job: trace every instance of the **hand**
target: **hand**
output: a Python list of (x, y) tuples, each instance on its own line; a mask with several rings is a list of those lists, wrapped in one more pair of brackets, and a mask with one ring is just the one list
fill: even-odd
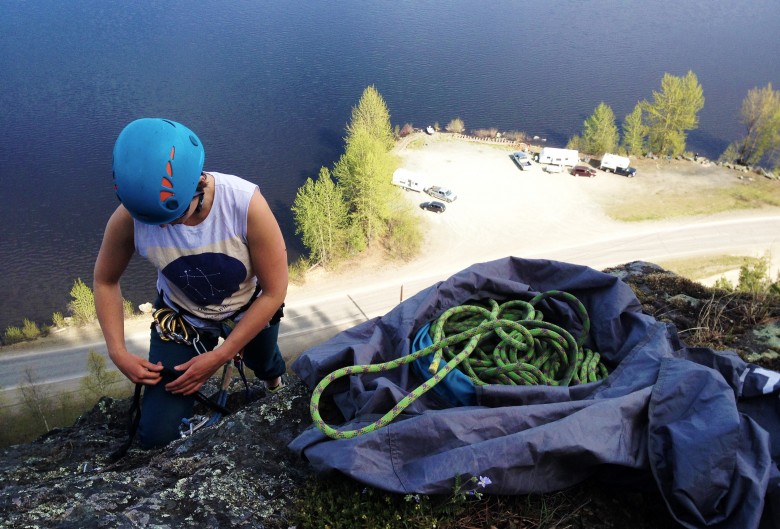
[(161, 373), (163, 367), (161, 362), (154, 364), (144, 359), (127, 352), (112, 358), (112, 360), (120, 371), (130, 380), (135, 384), (154, 385), (158, 383), (162, 378)]
[(195, 356), (186, 363), (174, 366), (174, 370), (185, 372), (181, 376), (166, 385), (165, 389), (170, 392), (175, 394), (190, 395), (198, 391), (203, 384), (225, 363), (224, 359), (219, 354), (214, 351), (211, 351)]

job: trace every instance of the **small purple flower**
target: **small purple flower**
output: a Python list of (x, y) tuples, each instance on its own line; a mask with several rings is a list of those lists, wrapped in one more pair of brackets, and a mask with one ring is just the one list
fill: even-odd
[(492, 482), (489, 477), (485, 476), (481, 476), (479, 477), (478, 486), (485, 488), (486, 488), (486, 486), (491, 484)]

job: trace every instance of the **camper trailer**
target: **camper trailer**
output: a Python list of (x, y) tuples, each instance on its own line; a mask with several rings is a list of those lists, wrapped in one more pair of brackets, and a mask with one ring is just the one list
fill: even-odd
[(544, 147), (539, 154), (539, 163), (563, 166), (575, 166), (579, 161), (579, 155), (577, 150)]
[(609, 153), (605, 153), (602, 158), (599, 168), (606, 171), (610, 171), (614, 173), (629, 177), (633, 177), (636, 173), (636, 169), (630, 166), (630, 161), (628, 157), (621, 156)]
[(424, 191), (428, 186), (427, 182), (423, 176), (403, 168), (398, 168), (393, 174), (392, 179), (392, 183), (406, 190), (410, 190), (420, 192)]

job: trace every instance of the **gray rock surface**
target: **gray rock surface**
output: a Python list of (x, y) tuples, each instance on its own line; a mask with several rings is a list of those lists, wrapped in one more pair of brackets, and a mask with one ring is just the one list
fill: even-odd
[[(308, 480), (314, 477), (310, 468), (287, 449), (288, 443), (311, 424), (308, 407), (310, 392), (295, 376), (285, 375), (288, 387), (275, 395), (267, 395), (259, 383), (250, 384), (252, 391), (247, 399), (238, 380), (227, 406), (235, 412), (217, 424), (159, 450), (143, 451), (134, 446), (125, 457), (112, 464), (108, 456), (126, 440), (130, 399), (120, 401), (104, 398), (70, 428), (56, 429), (29, 444), (13, 446), (0, 452), (0, 528), (82, 528), (103, 527), (120, 528), (153, 527), (159, 528), (208, 527), (287, 528), (292, 526), (291, 508)], [(674, 322), (686, 344), (734, 350), (769, 369), (780, 370), (776, 344), (751, 331), (761, 325), (750, 319), (751, 298), (716, 292), (664, 270), (652, 263), (635, 262), (607, 270), (632, 286), (645, 311), (660, 320)], [(702, 338), (689, 330), (701, 327), (701, 316), (714, 302), (724, 316), (719, 323), (722, 327), (720, 335), (706, 334), (708, 340), (722, 336), (723, 342), (695, 343)], [(780, 317), (777, 303), (764, 314), (765, 321)]]

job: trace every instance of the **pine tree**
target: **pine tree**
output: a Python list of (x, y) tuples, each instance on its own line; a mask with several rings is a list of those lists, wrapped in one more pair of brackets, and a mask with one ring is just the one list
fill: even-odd
[(325, 265), (337, 260), (346, 253), (345, 243), (348, 237), (349, 229), (349, 218), (347, 205), (340, 190), (333, 180), (328, 169), (323, 166), (316, 181), (308, 178), (303, 186), (298, 189), (292, 208), (296, 226), (296, 234), (300, 234), (304, 245), (309, 249), (311, 258), (315, 261)]
[(639, 156), (645, 153), (645, 138), (647, 134), (647, 128), (643, 123), (643, 114), (641, 104), (637, 104), (632, 112), (625, 117), (623, 124), (623, 141), (622, 145), (628, 154)]
[(580, 150), (593, 155), (600, 155), (607, 152), (614, 152), (618, 144), (619, 135), (615, 120), (614, 111), (606, 104), (602, 101), (596, 108), (592, 116), (586, 119), (583, 125), (583, 133), (580, 142)]
[(347, 128), (347, 141), (358, 131), (366, 131), (370, 137), (376, 140), (388, 151), (394, 147), (394, 136), (391, 125), (389, 112), (384, 100), (376, 88), (372, 85), (365, 89), (357, 106), (352, 109), (351, 121)]
[(394, 161), (382, 142), (365, 129), (352, 127), (345, 151), (334, 167), (333, 173), (342, 187), (350, 209), (352, 224), (359, 227), (366, 245), (370, 246), (375, 240), (386, 233), (391, 210), (390, 206), (399, 191), (392, 184), (392, 173), (394, 169)]
[(698, 112), (704, 107), (704, 98), (702, 88), (693, 72), (689, 71), (684, 77), (677, 77), (666, 73), (662, 79), (660, 92), (653, 92), (653, 102), (642, 101), (642, 106), (648, 129), (648, 145), (652, 152), (664, 155), (679, 155), (685, 151), (686, 139), (686, 131), (696, 129), (698, 125)]

